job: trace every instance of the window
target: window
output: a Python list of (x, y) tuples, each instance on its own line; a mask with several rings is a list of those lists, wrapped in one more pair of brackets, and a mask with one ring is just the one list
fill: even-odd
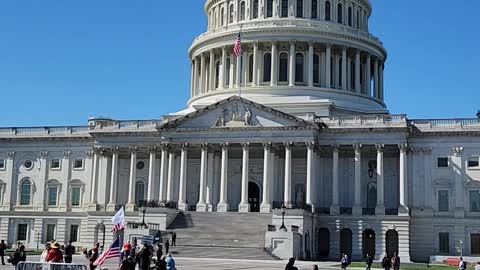
[(354, 60), (353, 60), (351, 61), (350, 62), (350, 71), (351, 69), (350, 76), (350, 86), (349, 84), (350, 89), (355, 89), (355, 80), (356, 68), (356, 64)]
[(218, 88), (219, 86), (219, 81), (220, 65), (220, 61), (217, 61), (215, 67), (215, 88)]
[(280, 52), (279, 61), (279, 82), (287, 82), (288, 80), (288, 55), (286, 52), (282, 52), (281, 54)]
[(326, 1), (325, 6), (325, 20), (327, 21), (331, 21), (331, 5), (330, 1)]
[(439, 235), (439, 253), (442, 254), (449, 254), (450, 252), (449, 233), (447, 232), (440, 232)]
[(70, 241), (74, 242), (78, 242), (79, 225), (70, 225)]
[(250, 84), (253, 80), (253, 71), (254, 73), (253, 67), (254, 69), (253, 64), (253, 54), (251, 54), (249, 55), (248, 66), (248, 82), (250, 82)]
[(348, 24), (351, 28), (352, 24), (352, 7), (349, 7), (348, 10)]
[(145, 165), (146, 164), (142, 161), (138, 161), (140, 162), (137, 162), (136, 167), (139, 171), (140, 170), (144, 169)]
[(297, 17), (302, 18), (303, 16), (303, 0), (297, 0)]
[(55, 170), (56, 168), (56, 170), (60, 169), (60, 160), (58, 159), (52, 159), (50, 164), (50, 168)]
[(440, 168), (448, 168), (449, 166), (449, 162), (448, 157), (438, 157), (437, 160), (437, 167)]
[(339, 23), (343, 23), (343, 6), (340, 2), (338, 5), (337, 14), (337, 22)]
[(80, 205), (81, 187), (72, 187), (71, 190), (71, 206), (80, 206)]
[(75, 159), (74, 162), (74, 169), (78, 170), (83, 169), (83, 159)]
[(229, 55), (226, 60), (226, 66), (225, 73), (226, 71), (225, 78), (225, 83), (227, 87), (229, 86), (230, 82), (230, 71), (231, 61)]
[(223, 9), (222, 7), (220, 16), (221, 20), (221, 26), (225, 25), (224, 24), (224, 7)]
[(439, 190), (438, 193), (438, 211), (443, 212), (448, 212), (449, 210), (449, 191), (447, 190)]
[(471, 254), (474, 255), (480, 255), (480, 234), (472, 234), (470, 235), (471, 241)]
[(23, 164), (24, 167), (28, 170), (32, 169), (33, 167), (33, 162), (30, 160), (26, 160)]
[(56, 206), (57, 204), (57, 198), (58, 190), (58, 186), (54, 185), (56, 186), (49, 186), (48, 189), (48, 206)]
[(320, 71), (320, 58), (318, 54), (314, 54), (313, 59), (313, 82), (314, 84), (318, 84), (320, 83), (320, 79), (319, 75)]
[(246, 20), (245, 19), (245, 11), (246, 13), (245, 6), (245, 1), (242, 1), (240, 5), (240, 21)]
[(295, 82), (303, 82), (304, 76), (304, 58), (303, 54), (299, 53), (298, 52), (296, 56), (295, 71)]
[(137, 204), (141, 203), (139, 202), (145, 200), (145, 183), (142, 181), (137, 181), (135, 187), (135, 200)]
[(281, 5), (281, 17), (288, 17), (288, 0), (282, 0)]
[(469, 191), (470, 213), (471, 212), (480, 212), (480, 192), (479, 190), (475, 190), (473, 191)]
[(479, 168), (480, 166), (479, 162), (480, 158), (480, 157), (476, 156), (472, 157), (470, 157), (468, 161), (468, 168)]
[(55, 231), (56, 225), (54, 224), (47, 224), (46, 233), (46, 239), (44, 239), (48, 242), (49, 242), (55, 239)]
[(357, 9), (356, 24), (358, 29), (360, 29), (360, 13)]
[(264, 60), (263, 67), (264, 65), (263, 74), (263, 82), (270, 82), (271, 78), (271, 55), (270, 53), (266, 53), (265, 55), (264, 53)]
[(29, 224), (18, 224), (17, 229), (17, 241), (27, 241), (28, 225)]
[(0, 159), (0, 170), (5, 170), (5, 160), (4, 159)]
[(311, 7), (311, 11), (312, 13), (311, 18), (316, 19), (318, 18), (318, 0), (312, 0)]
[(233, 23), (234, 17), (234, 6), (235, 5), (231, 4), (229, 10), (229, 22), (230, 24)]
[(273, 0), (267, 0), (267, 7), (266, 11), (267, 9), (266, 17), (269, 18), (273, 16)]
[(253, 3), (253, 19), (257, 19), (258, 17), (259, 5), (258, 0), (254, 0)]
[(25, 180), (21, 183), (20, 192), (20, 204), (21, 206), (25, 206), (30, 205), (31, 189), (31, 183), (29, 179)]

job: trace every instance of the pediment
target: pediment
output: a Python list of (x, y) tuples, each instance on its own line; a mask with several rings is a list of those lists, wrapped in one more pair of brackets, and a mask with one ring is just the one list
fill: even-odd
[(242, 128), (268, 128), (309, 127), (316, 128), (314, 124), (298, 118), (294, 116), (251, 101), (237, 96), (233, 96), (184, 116), (164, 124), (159, 129), (211, 129)]

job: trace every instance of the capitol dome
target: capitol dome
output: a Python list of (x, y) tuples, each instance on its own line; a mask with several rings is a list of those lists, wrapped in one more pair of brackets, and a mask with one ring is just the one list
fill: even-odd
[[(368, 20), (373, 10), (369, 0), (207, 0), (204, 8), (208, 18), (208, 29), (194, 41), (189, 51), (192, 67), (191, 97), (188, 103), (189, 107), (200, 108), (214, 103), (231, 96), (240, 94), (244, 98), (293, 114), (315, 114), (319, 116), (341, 115), (353, 113), (370, 114), (388, 113), (384, 102), (383, 79), (383, 71), (387, 53), (380, 40), (369, 33)], [(241, 32), (242, 57), (236, 58), (233, 49), (234, 43)]]

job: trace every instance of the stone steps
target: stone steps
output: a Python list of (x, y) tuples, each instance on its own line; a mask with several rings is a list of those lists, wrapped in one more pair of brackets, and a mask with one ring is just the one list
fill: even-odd
[(274, 257), (262, 249), (258, 248), (233, 248), (215, 247), (193, 246), (179, 246), (170, 248), (170, 252), (174, 257), (197, 258), (203, 258), (226, 259), (235, 259), (258, 260), (272, 260), (279, 259)]

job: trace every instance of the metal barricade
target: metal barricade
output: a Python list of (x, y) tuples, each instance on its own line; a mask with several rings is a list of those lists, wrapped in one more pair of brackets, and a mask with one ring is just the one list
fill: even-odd
[(15, 270), (88, 270), (87, 266), (85, 265), (74, 264), (62, 263), (52, 263), (30, 262), (19, 262), (16, 266)]

